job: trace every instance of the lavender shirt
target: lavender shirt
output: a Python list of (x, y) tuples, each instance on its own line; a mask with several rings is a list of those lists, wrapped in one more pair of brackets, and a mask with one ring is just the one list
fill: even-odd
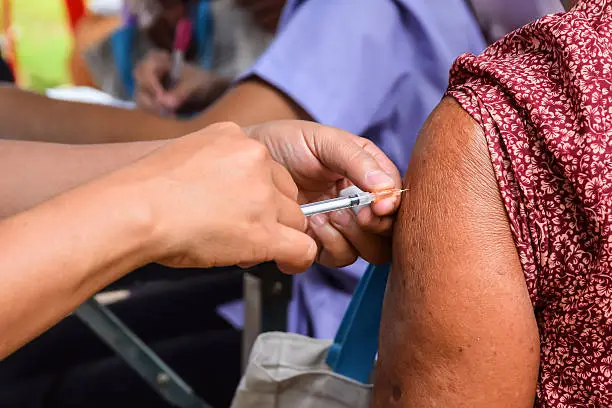
[(487, 39), (491, 42), (498, 40), (509, 32), (547, 14), (552, 14), (564, 11), (561, 0), (468, 0), (471, 4), (475, 15), (478, 20), (484, 34)]
[[(278, 35), (267, 50), (243, 77), (255, 75), (278, 88), (300, 105), (318, 122), (344, 129), (371, 139), (389, 156), (402, 172), (406, 170), (414, 142), (423, 122), (438, 102), (446, 89), (450, 65), (458, 55), (464, 52), (479, 53), (486, 45), (481, 31), (465, 0), (289, 0), (283, 14)], [(332, 269), (316, 266), (295, 278), (294, 295), (289, 317), (289, 330), (322, 338), (333, 338), (358, 280), (365, 270), (366, 262), (360, 260), (348, 268)], [(238, 302), (221, 308), (220, 313), (236, 326), (242, 325), (242, 305)], [(501, 3), (505, 0), (482, 0)]]

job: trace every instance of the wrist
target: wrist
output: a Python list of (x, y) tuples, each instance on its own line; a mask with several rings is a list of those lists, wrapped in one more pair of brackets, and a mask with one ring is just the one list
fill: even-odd
[(97, 198), (99, 205), (107, 209), (115, 209), (107, 212), (108, 216), (104, 218), (105, 227), (115, 232), (115, 239), (121, 243), (120, 256), (125, 259), (127, 263), (132, 264), (135, 268), (153, 262), (163, 256), (162, 233), (159, 228), (160, 224), (154, 213), (147, 191), (144, 187), (145, 181), (124, 177), (125, 173), (131, 173), (131, 168), (117, 172), (96, 182), (91, 187), (99, 191)]

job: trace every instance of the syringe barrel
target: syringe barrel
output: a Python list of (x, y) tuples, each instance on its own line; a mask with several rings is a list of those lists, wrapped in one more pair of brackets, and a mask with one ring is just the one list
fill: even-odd
[(360, 205), (361, 200), (362, 201), (360, 196), (354, 195), (355, 196), (344, 197), (340, 197), (323, 201), (302, 205), (301, 208), (305, 216), (309, 216), (319, 214), (335, 211)]

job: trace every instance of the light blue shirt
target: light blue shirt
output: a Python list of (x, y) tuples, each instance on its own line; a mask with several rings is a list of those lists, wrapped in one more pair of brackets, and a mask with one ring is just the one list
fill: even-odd
[[(303, 108), (318, 122), (344, 129), (371, 139), (388, 155), (403, 173), (407, 167), (411, 152), (420, 128), (428, 115), (440, 100), (447, 85), (449, 68), (456, 57), (463, 52), (479, 53), (486, 45), (474, 18), (463, 0), (289, 0), (284, 10), (278, 35), (266, 51), (244, 76), (255, 75), (281, 90)], [(333, 338), (357, 281), (365, 270), (366, 263), (361, 260), (351, 266), (338, 270), (316, 266), (294, 278), (294, 299), (290, 307), (289, 330), (322, 338)], [(220, 311), (231, 321), (239, 325), (242, 316), (239, 308), (234, 305)]]

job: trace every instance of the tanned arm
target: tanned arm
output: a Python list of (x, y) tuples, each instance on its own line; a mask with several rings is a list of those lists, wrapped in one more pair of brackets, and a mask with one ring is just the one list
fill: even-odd
[(232, 121), (244, 127), (270, 121), (295, 119), (308, 120), (312, 118), (292, 100), (279, 90), (266, 82), (254, 77), (252, 77), (232, 88), (200, 115), (193, 119), (195, 128), (207, 126), (213, 123), (223, 121)]
[(191, 120), (177, 120), (167, 119), (138, 110), (128, 110), (104, 106), (55, 100), (16, 88), (7, 86), (0, 87), (0, 139), (6, 139), (76, 144), (92, 144), (167, 139), (183, 136), (217, 122), (231, 121), (245, 127), (268, 121), (287, 119), (309, 119), (308, 115), (297, 105), (280, 91), (263, 81), (251, 78), (234, 86), (208, 109)]
[(10, 216), (30, 208), (61, 193), (129, 164), (150, 153), (167, 141), (159, 141), (109, 144), (101, 145), (71, 145), (35, 142), (0, 140), (0, 178), (0, 219)]
[(159, 117), (143, 112), (98, 105), (55, 100), (10, 86), (0, 86), (0, 139), (36, 141), (77, 144), (104, 143), (175, 138), (190, 133), (189, 128), (183, 123)]
[(539, 340), (537, 327), (522, 271), (494, 176), (482, 130), (453, 99), (446, 98), (433, 113), (420, 133), (404, 183), (410, 191), (403, 200), (395, 228), (392, 276), (384, 307), (379, 358), (373, 403), (376, 408), (468, 407), (473, 408), (532, 408), (534, 402), (539, 362)]
[(0, 341), (0, 358), (4, 358), (25, 343), (70, 313), (82, 302), (110, 283), (145, 263), (151, 254), (149, 246), (154, 229), (142, 214), (143, 205), (135, 190), (121, 186), (99, 188), (95, 185), (91, 188), (75, 190), (16, 216), (0, 220), (0, 280), (0, 329), (3, 335)]

